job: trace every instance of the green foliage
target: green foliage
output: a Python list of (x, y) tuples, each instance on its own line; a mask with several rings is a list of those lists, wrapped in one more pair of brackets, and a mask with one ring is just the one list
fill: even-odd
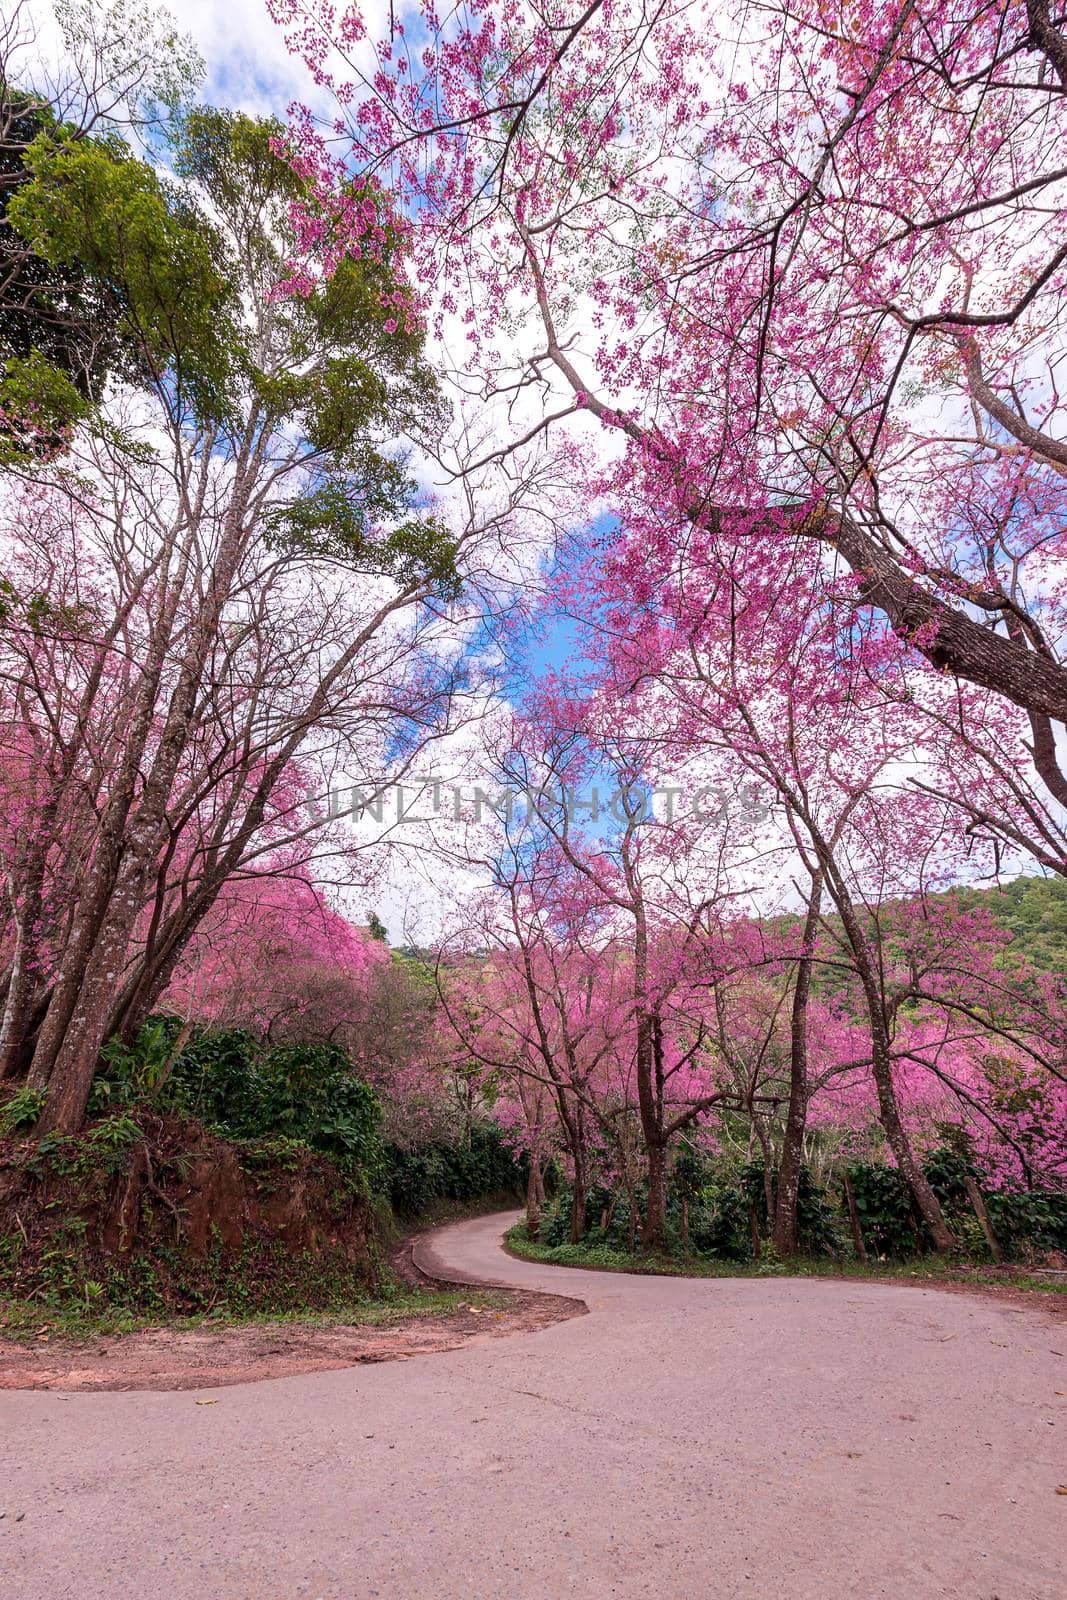
[(967, 1150), (944, 1145), (931, 1152), (924, 1163), (924, 1172), (943, 1208), (950, 1211), (969, 1204), (965, 1184), (967, 1178), (978, 1179), (977, 1169)]
[(671, 1172), (670, 1184), (672, 1193), (680, 1200), (690, 1202), (699, 1200), (704, 1186), (712, 1174), (711, 1163), (691, 1143), (685, 1142), (678, 1149)]
[(49, 361), (35, 348), (25, 358), (11, 355), (0, 364), (0, 467), (21, 461), (28, 457), (48, 457), (60, 451), (65, 445), (71, 429), (90, 414), (91, 406), (85, 395), (67, 373)]
[(16, 1089), (0, 1107), (0, 1134), (6, 1135), (30, 1128), (38, 1121), (42, 1113), (46, 1096), (46, 1090), (33, 1088), (23, 1085)]
[(174, 1108), (199, 1117), (210, 1127), (238, 1141), (281, 1137), (299, 1142), (345, 1166), (373, 1174), (382, 1160), (379, 1133), (381, 1107), (372, 1089), (354, 1074), (345, 1051), (336, 1044), (289, 1043), (269, 1045), (244, 1029), (202, 1033), (181, 1051), (169, 1080), (169, 1097)]
[(748, 1194), (741, 1185), (725, 1181), (705, 1183), (698, 1201), (690, 1212), (689, 1235), (691, 1248), (700, 1254), (735, 1262), (749, 1261), (752, 1255), (752, 1244)]
[(66, 262), (61, 269), (33, 248), (15, 224), (12, 207), (32, 180), (26, 153), (40, 138), (62, 139), (68, 131), (57, 127), (51, 108), (14, 87), (0, 85), (0, 110), (6, 133), (0, 144), (0, 460), (0, 464), (25, 456), (48, 455), (60, 446), (66, 430), (99, 398), (106, 376), (123, 357), (122, 341), (115, 324), (116, 289), (94, 273), (85, 262)]
[(408, 519), (392, 530), (379, 546), (382, 570), (392, 575), (403, 588), (410, 589), (426, 585), (442, 599), (455, 599), (462, 588), (457, 566), (458, 547), (441, 521), (431, 516)]
[(281, 1135), (270, 1135), (263, 1138), (233, 1141), (239, 1163), (245, 1170), (253, 1173), (268, 1168), (286, 1171), (299, 1171), (302, 1156), (308, 1148), (302, 1141)]
[[(72, 1175), (84, 1179), (97, 1172), (109, 1177), (124, 1169), (131, 1146), (145, 1139), (144, 1130), (138, 1121), (123, 1110), (116, 1110), (90, 1126), (80, 1135), (66, 1135), (53, 1130), (42, 1137), (20, 1164), (37, 1177)], [(38, 1091), (19, 1091), (37, 1095)], [(0, 1126), (0, 1132), (10, 1131)]]
[(414, 1217), (427, 1210), (437, 1201), (471, 1202), (493, 1196), (518, 1195), (526, 1178), (524, 1165), (507, 1145), (499, 1129), (494, 1123), (476, 1122), (471, 1126), (469, 1143), (456, 1145), (438, 1144), (408, 1151), (391, 1144), (385, 1149), (385, 1187), (395, 1214), (401, 1217)]
[(1067, 1193), (1047, 1191), (1017, 1192), (998, 1191), (986, 1195), (985, 1200), (994, 1232), (1009, 1259), (1027, 1259), (1055, 1250), (1067, 1253)]
[(219, 260), (222, 251), (215, 231), (182, 193), (167, 190), (152, 166), (137, 159), (119, 139), (67, 141), (42, 132), (28, 146), (23, 157), (28, 176), (8, 200), (7, 217), (12, 228), (51, 269), (76, 268), (109, 287), (109, 306), (121, 349), (126, 351), (127, 376), (170, 386), (178, 412), (206, 420), (221, 420), (232, 414), (234, 370), (240, 347), (236, 291)]
[(107, 1104), (113, 1092), (113, 1082), (123, 1085), (123, 1099), (152, 1098), (161, 1088), (170, 1072), (175, 1039), (174, 1019), (158, 1016), (149, 1019), (142, 1027), (133, 1046), (127, 1046), (118, 1036), (109, 1040), (102, 1051), (102, 1058), (108, 1070), (108, 1077), (95, 1079), (91, 1109), (100, 1109)]
[[(638, 1215), (632, 1215), (630, 1198), (624, 1188), (612, 1189), (603, 1184), (592, 1184), (586, 1194), (585, 1227), (582, 1240), (591, 1248), (628, 1252), (632, 1239), (636, 1244), (640, 1230), (640, 1212), (645, 1200), (644, 1186), (638, 1186), (637, 1198)], [(574, 1191), (556, 1174), (553, 1184), (545, 1184), (548, 1191), (557, 1190), (543, 1212), (540, 1239), (550, 1246), (562, 1245), (570, 1240)], [(671, 1210), (668, 1219), (673, 1223), (678, 1220)]]
[(457, 547), (444, 525), (433, 517), (407, 518), (385, 535), (376, 531), (375, 518), (392, 517), (405, 509), (415, 491), (402, 466), (366, 446), (358, 473), (351, 468), (289, 503), (273, 508), (266, 518), (267, 537), (276, 548), (329, 559), (356, 570), (392, 575), (403, 588), (415, 588), (427, 583), (441, 598), (453, 598), (458, 594)]
[(106, 1049), (106, 1065), (94, 1084), (93, 1110), (148, 1104), (195, 1118), (236, 1144), (241, 1164), (251, 1170), (267, 1166), (294, 1166), (298, 1151), (308, 1148), (329, 1158), (349, 1177), (359, 1173), (371, 1189), (385, 1193), (397, 1215), (413, 1218), (442, 1200), (467, 1203), (491, 1196), (519, 1195), (525, 1182), (525, 1160), (517, 1158), (494, 1122), (475, 1122), (465, 1143), (440, 1143), (412, 1150), (381, 1143), (381, 1105), (371, 1088), (355, 1074), (345, 1051), (337, 1044), (287, 1042), (272, 1044), (247, 1029), (195, 1030), (176, 1051), (181, 1024), (174, 1017), (151, 1017), (130, 1048), (115, 1041)]
[[(904, 1258), (921, 1254), (931, 1247), (927, 1231), (914, 1208), (908, 1188), (895, 1168), (855, 1163), (847, 1169), (852, 1182), (859, 1221), (868, 1250), (888, 1258)], [(982, 1193), (993, 1229), (1008, 1259), (1030, 1260), (1052, 1249), (1067, 1250), (1067, 1194), (1052, 1191), (1014, 1192), (995, 1190)], [(987, 1249), (963, 1182), (967, 1177), (978, 1180), (977, 1170), (966, 1148), (945, 1145), (929, 1153), (923, 1168), (949, 1222), (971, 1256), (985, 1257)]]
[(310, 190), (286, 156), (282, 125), (202, 105), (172, 116), (166, 136), (178, 186), (113, 134), (83, 136), (57, 123), (47, 108), (25, 98), (25, 116), (0, 154), (16, 181), (0, 186), (0, 277), (27, 279), (0, 300), (0, 402), (10, 410), (8, 454), (30, 447), (38, 433), (53, 451), (73, 424), (89, 416), (111, 374), (151, 390), (182, 423), (236, 425), (249, 420), (301, 443), (319, 478), (291, 504), (275, 509), (271, 532), (277, 542), (451, 593), (456, 589), (455, 549), (433, 517), (411, 516), (415, 487), (402, 461), (384, 453), (386, 444), (415, 426), (437, 428), (444, 414), (436, 381), (422, 358), (423, 333), (397, 304), (400, 242), (381, 193), (364, 188), (383, 220), (381, 248), (338, 261), (329, 275), (295, 293), (277, 293), (302, 247), (292, 224), (293, 205), (315, 206)]
[(113, 1175), (125, 1166), (128, 1154), (133, 1145), (144, 1139), (144, 1132), (140, 1124), (127, 1113), (116, 1112), (94, 1124), (72, 1144), (75, 1150), (73, 1170), (84, 1173), (94, 1169)]
[(564, 1241), (549, 1245), (543, 1238), (533, 1242), (525, 1236), (523, 1224), (519, 1224), (508, 1233), (505, 1240), (512, 1252), (519, 1256), (556, 1265), (593, 1269), (631, 1271), (656, 1270), (633, 1256), (627, 1249), (593, 1242), (587, 1238), (575, 1245)]
[(337, 1044), (287, 1042), (274, 1045), (247, 1029), (197, 1029), (176, 1049), (181, 1025), (176, 1018), (155, 1015), (141, 1029), (132, 1047), (113, 1040), (104, 1051), (105, 1067), (94, 1083), (90, 1109), (151, 1103), (155, 1108), (198, 1118), (215, 1132), (249, 1147), (298, 1146), (326, 1155), (348, 1172), (358, 1170), (372, 1178), (379, 1170), (382, 1158), (380, 1135), (381, 1108), (376, 1095), (354, 1072), (346, 1052)]
[(1062, 974), (1067, 972), (1067, 882), (1061, 877), (1021, 876), (1002, 886), (989, 890), (955, 889), (949, 892), (952, 899), (966, 910), (977, 905), (989, 911), (1001, 925), (1011, 931), (1012, 939), (1002, 962), (1009, 967), (1024, 960), (1040, 970)]
[(924, 1247), (923, 1233), (916, 1219), (909, 1189), (897, 1169), (880, 1164), (855, 1162), (846, 1168), (852, 1187), (859, 1224), (868, 1250), (878, 1256), (913, 1256)]
[[(902, 1277), (923, 1285), (944, 1282), (974, 1286), (981, 1283), (1005, 1284), (999, 1270), (958, 1264), (939, 1256), (884, 1263), (800, 1257), (783, 1264), (769, 1252), (760, 1262), (728, 1262), (704, 1256), (675, 1260), (662, 1257), (641, 1256), (584, 1240), (575, 1246), (567, 1243), (552, 1247), (528, 1237), (522, 1221), (511, 1228), (505, 1240), (512, 1253), (524, 1259), (579, 1268), (617, 1270), (642, 1274), (699, 1277), (742, 1277), (786, 1274), (799, 1277), (852, 1277), (860, 1279), (896, 1281)], [(1067, 1282), (1024, 1271), (1011, 1274), (1011, 1287), (1067, 1296)]]
[[(827, 1192), (816, 1185), (807, 1166), (802, 1164), (798, 1178), (797, 1201), (797, 1240), (801, 1253), (812, 1256), (838, 1254), (842, 1247), (841, 1228)], [(747, 1164), (741, 1172), (740, 1185), (749, 1205), (755, 1207), (757, 1216), (763, 1220), (765, 1213), (764, 1167), (761, 1160)], [(777, 1173), (772, 1173), (772, 1198), (777, 1205)]]
[[(671, 1255), (681, 1259), (746, 1263), (753, 1262), (752, 1215), (755, 1211), (761, 1238), (760, 1260), (765, 1270), (780, 1270), (768, 1246), (763, 1165), (755, 1160), (739, 1170), (682, 1147), (673, 1169), (667, 1211), (667, 1229)], [(888, 1261), (914, 1260), (932, 1251), (932, 1241), (905, 1182), (894, 1166), (853, 1161), (841, 1170), (849, 1179), (866, 1248), (873, 1258)], [(1034, 1260), (1051, 1250), (1067, 1250), (1067, 1194), (1057, 1192), (1011, 1193), (995, 1190), (984, 1195), (995, 1233), (1009, 1259)], [(923, 1169), (966, 1256), (976, 1260), (988, 1259), (988, 1250), (964, 1183), (978, 1174), (968, 1148), (957, 1139), (930, 1152)], [(798, 1183), (798, 1243), (800, 1255), (808, 1261), (845, 1259), (851, 1250), (845, 1196), (831, 1198), (803, 1166)], [(626, 1192), (595, 1188), (588, 1195), (587, 1226), (580, 1248), (626, 1253), (640, 1242), (640, 1214), (632, 1227)], [(572, 1195), (566, 1187), (541, 1215), (540, 1241), (547, 1250), (569, 1243)], [(682, 1203), (688, 1207), (688, 1239), (682, 1228)], [(643, 1186), (636, 1194), (639, 1212), (646, 1202)]]
[[(573, 1191), (568, 1188), (556, 1197), (544, 1210), (542, 1214), (539, 1238), (547, 1248), (555, 1248), (569, 1241), (573, 1201)], [(598, 1235), (598, 1242), (602, 1242), (603, 1235)]]
[[(765, 1235), (765, 1199), (762, 1162), (752, 1162), (739, 1171), (724, 1163), (716, 1163), (688, 1145), (682, 1145), (673, 1165), (667, 1208), (667, 1229), (671, 1252), (679, 1256), (691, 1255), (739, 1263), (750, 1261), (753, 1255), (751, 1216), (753, 1208)], [(624, 1252), (639, 1247), (641, 1214), (647, 1198), (644, 1185), (637, 1186), (638, 1216), (632, 1219), (627, 1191), (594, 1186), (587, 1197), (587, 1226), (582, 1243), (591, 1248)], [(798, 1231), (801, 1248), (809, 1255), (839, 1254), (843, 1246), (840, 1225), (826, 1193), (815, 1184), (807, 1168), (801, 1170), (798, 1192)], [(572, 1193), (566, 1188), (543, 1212), (540, 1237), (547, 1247), (553, 1248), (569, 1241)], [(688, 1238), (683, 1224), (683, 1204), (688, 1208)]]

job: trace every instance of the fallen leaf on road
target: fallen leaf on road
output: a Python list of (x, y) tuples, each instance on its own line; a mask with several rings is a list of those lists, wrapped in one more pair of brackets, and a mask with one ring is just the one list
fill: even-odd
[(194, 1402), (198, 1406), (207, 1406), (214, 1405), (218, 1403), (217, 1399), (199, 1399)]
[(1067, 1484), (1058, 1485), (1055, 1491), (1057, 1495), (1067, 1496)]

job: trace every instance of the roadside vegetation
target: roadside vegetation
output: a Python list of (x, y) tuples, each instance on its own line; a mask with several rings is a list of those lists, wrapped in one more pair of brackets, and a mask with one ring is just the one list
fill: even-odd
[[(0, 1283), (11, 1323), (279, 1316), (396, 1304), (391, 1241), (434, 1216), (525, 1198), (527, 1239), (581, 1256), (749, 1271), (990, 1267), (1054, 1273), (1067, 1267), (1067, 822), (1062, 309), (1066, 252), (1035, 208), (1061, 187), (1066, 40), (1018, 4), (929, 27), (906, 5), (873, 55), (853, 16), (809, 4), (738, 48), (743, 78), (725, 89), (714, 27), (693, 29), (686, 6), (636, 19), (594, 4), (569, 30), (491, 0), (463, 49), (430, 6), (417, 62), (392, 14), (372, 80), (324, 78), (333, 14), (289, 36), (338, 108), (329, 143), (312, 115), (254, 117), (200, 98), (203, 63), (169, 17), (139, 0), (59, 5), (60, 63), (36, 55), (32, 2), (0, 28)], [(373, 906), (400, 886), (435, 947), (393, 949)], [(455, 751), (478, 784), (471, 817), (443, 798), (437, 755)], [(568, 664), (549, 671), (528, 644), (566, 636)]]

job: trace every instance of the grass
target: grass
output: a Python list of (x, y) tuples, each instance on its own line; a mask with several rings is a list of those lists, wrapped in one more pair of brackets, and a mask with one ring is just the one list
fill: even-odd
[(701, 1256), (675, 1257), (638, 1255), (601, 1245), (569, 1244), (550, 1246), (528, 1239), (524, 1222), (519, 1222), (504, 1236), (507, 1249), (520, 1259), (561, 1266), (639, 1274), (715, 1278), (787, 1276), (921, 1281), (988, 1284), (1067, 1295), (1067, 1278), (1056, 1278), (1031, 1271), (1023, 1266), (1008, 1269), (923, 1258), (862, 1263), (852, 1258), (796, 1258), (787, 1262), (768, 1256), (757, 1262), (734, 1262)]
[(86, 1307), (76, 1302), (57, 1306), (30, 1299), (0, 1299), (0, 1338), (30, 1344), (42, 1337), (79, 1341), (164, 1328), (174, 1331), (285, 1324), (317, 1329), (335, 1325), (377, 1327), (414, 1319), (447, 1316), (463, 1308), (502, 1309), (508, 1297), (498, 1291), (459, 1290), (438, 1292), (402, 1291), (379, 1298), (341, 1302), (325, 1309), (275, 1312), (232, 1310), (224, 1306), (182, 1317), (137, 1313), (118, 1306)]

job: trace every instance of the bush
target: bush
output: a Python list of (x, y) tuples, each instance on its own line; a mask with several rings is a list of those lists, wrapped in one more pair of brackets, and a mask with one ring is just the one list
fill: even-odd
[(347, 1173), (361, 1172), (375, 1190), (384, 1191), (397, 1215), (414, 1218), (440, 1200), (468, 1203), (494, 1195), (518, 1195), (526, 1180), (525, 1158), (518, 1160), (495, 1123), (475, 1123), (465, 1144), (438, 1143), (412, 1151), (381, 1142), (381, 1105), (373, 1090), (355, 1074), (347, 1053), (337, 1044), (290, 1042), (272, 1044), (248, 1029), (197, 1030), (173, 1056), (182, 1026), (176, 1018), (153, 1017), (130, 1048), (114, 1042), (107, 1051), (105, 1069), (93, 1088), (96, 1109), (150, 1102), (155, 1108), (198, 1119), (213, 1131), (238, 1144), (245, 1166), (285, 1147), (304, 1146), (326, 1156)]
[(1048, 1190), (1027, 1192), (998, 1191), (985, 1196), (992, 1227), (1007, 1257), (1021, 1258), (1056, 1250), (1067, 1252), (1067, 1194)]
[(573, 1192), (568, 1188), (560, 1194), (546, 1209), (542, 1215), (539, 1238), (546, 1247), (553, 1248), (569, 1241), (573, 1203)]
[[(868, 1250), (886, 1256), (909, 1256), (932, 1247), (925, 1225), (916, 1213), (907, 1187), (896, 1168), (854, 1163), (847, 1170), (853, 1186), (858, 1216)], [(1007, 1259), (1032, 1257), (1055, 1249), (1067, 1251), (1067, 1194), (1048, 1190), (1025, 1193), (982, 1190), (992, 1226)], [(977, 1180), (977, 1170), (968, 1153), (947, 1146), (933, 1150), (924, 1163), (924, 1171), (951, 1225), (969, 1251), (984, 1254), (986, 1249), (963, 1181), (968, 1177)]]
[(469, 1143), (462, 1145), (436, 1144), (413, 1150), (404, 1150), (394, 1144), (384, 1147), (384, 1184), (392, 1207), (398, 1216), (413, 1217), (428, 1210), (435, 1202), (443, 1200), (466, 1204), (493, 1196), (519, 1196), (525, 1183), (525, 1160), (517, 1158), (505, 1141), (501, 1130), (493, 1123), (475, 1121), (470, 1130)]
[(196, 1116), (225, 1136), (241, 1141), (280, 1137), (299, 1141), (346, 1167), (356, 1167), (369, 1174), (377, 1172), (382, 1158), (380, 1138), (381, 1106), (372, 1089), (354, 1074), (347, 1053), (337, 1044), (285, 1043), (268, 1047), (245, 1029), (204, 1034), (181, 1051), (168, 1082), (168, 1098), (176, 1110)]
[(372, 1089), (355, 1074), (346, 1052), (336, 1044), (285, 1042), (274, 1046), (247, 1029), (196, 1030), (173, 1058), (181, 1026), (176, 1018), (152, 1017), (141, 1030), (132, 1048), (113, 1040), (105, 1053), (105, 1071), (95, 1081), (92, 1104), (95, 1109), (149, 1103), (156, 1109), (198, 1119), (215, 1132), (235, 1141), (281, 1139), (297, 1142), (332, 1159), (337, 1165), (374, 1175), (383, 1160), (380, 1137), (381, 1107)]
[[(827, 1193), (815, 1183), (808, 1167), (803, 1164), (799, 1170), (797, 1196), (797, 1241), (801, 1253), (809, 1256), (832, 1255), (840, 1253), (843, 1241), (840, 1224)], [(764, 1167), (762, 1161), (748, 1163), (741, 1173), (741, 1186), (748, 1204), (755, 1207), (757, 1216), (761, 1221), (761, 1232), (765, 1231), (766, 1202), (764, 1184)], [(772, 1173), (772, 1195), (776, 1205), (778, 1174)]]
[(977, 1169), (969, 1155), (958, 1149), (943, 1146), (932, 1151), (924, 1163), (923, 1170), (940, 1204), (950, 1214), (970, 1207), (965, 1183), (967, 1177), (977, 1181), (978, 1175)]
[(852, 1186), (859, 1225), (867, 1248), (873, 1254), (883, 1256), (912, 1256), (925, 1247), (926, 1237), (915, 1217), (909, 1190), (897, 1169), (879, 1164), (854, 1162), (845, 1169)]
[(731, 1184), (711, 1184), (706, 1186), (698, 1203), (690, 1212), (689, 1233), (691, 1246), (700, 1254), (740, 1262), (751, 1259), (752, 1251), (748, 1201), (741, 1189)]
[(0, 1107), (0, 1134), (6, 1135), (30, 1128), (38, 1121), (44, 1106), (46, 1092), (42, 1089), (34, 1089), (24, 1085), (15, 1090)]

